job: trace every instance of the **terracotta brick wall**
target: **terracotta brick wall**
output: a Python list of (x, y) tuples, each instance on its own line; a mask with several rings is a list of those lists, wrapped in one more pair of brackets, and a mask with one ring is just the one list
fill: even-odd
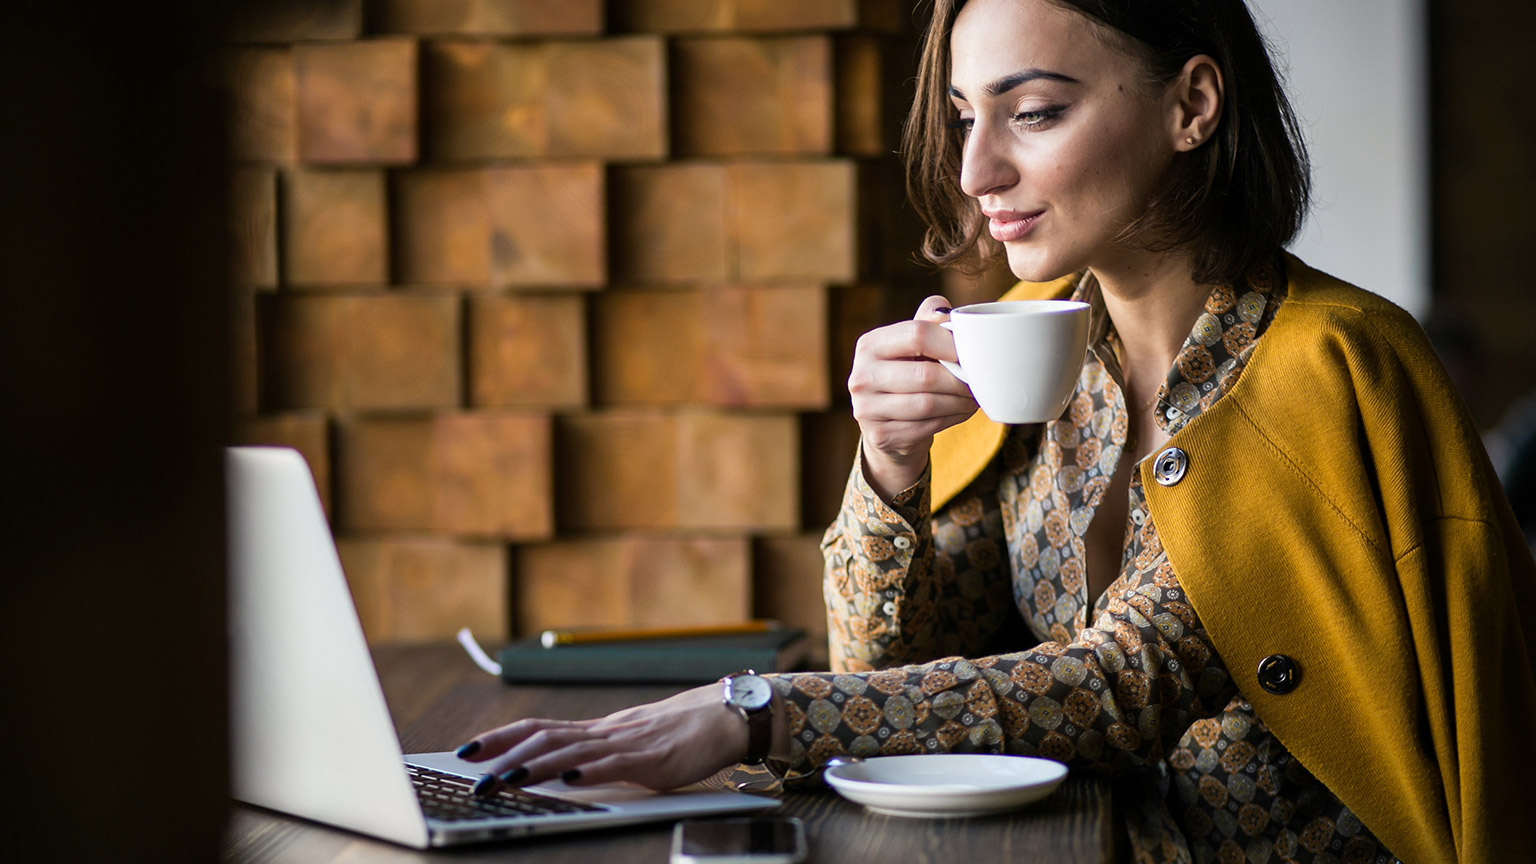
[[(488, 642), (559, 625), (682, 623), (773, 616), (823, 633), (818, 537), (835, 512), (857, 438), (844, 387), (854, 339), (868, 327), (907, 315), (939, 279), (910, 263), (916, 242), (894, 154), (915, 60), (909, 3), (893, 0), (317, 0), (244, 22), (228, 54), (236, 114), (234, 201), (240, 298), (236, 324), (243, 440), (295, 445), (314, 467), (367, 632), (375, 640), (445, 639), (466, 623)], [(958, 301), (987, 288), (950, 282)]]

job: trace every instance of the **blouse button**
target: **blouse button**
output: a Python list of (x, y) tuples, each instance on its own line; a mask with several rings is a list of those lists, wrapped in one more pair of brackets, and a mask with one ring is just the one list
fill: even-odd
[(1145, 520), (1145, 515), (1139, 508), (1131, 512), (1130, 516), (1131, 520), (1136, 526), (1142, 526)]
[(892, 601), (888, 601), (882, 605), (882, 610), (887, 617), (894, 617), (897, 611), (896, 604)]
[(905, 535), (899, 535), (893, 538), (893, 544), (897, 549), (906, 550), (911, 546), (911, 541), (909, 537)]
[(1293, 691), (1299, 683), (1300, 673), (1299, 666), (1294, 659), (1282, 654), (1273, 654), (1260, 661), (1257, 673), (1258, 680), (1262, 688), (1271, 694), (1284, 695)]
[(1158, 454), (1154, 462), (1153, 471), (1155, 480), (1161, 485), (1168, 487), (1172, 486), (1180, 482), (1186, 474), (1188, 466), (1188, 457), (1184, 451), (1175, 447), (1170, 447)]

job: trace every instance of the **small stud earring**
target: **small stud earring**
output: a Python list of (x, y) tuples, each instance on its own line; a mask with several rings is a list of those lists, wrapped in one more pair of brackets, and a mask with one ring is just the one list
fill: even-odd
[(1186, 139), (1186, 143), (1190, 145), (1196, 145), (1198, 142), (1198, 138), (1191, 136)]

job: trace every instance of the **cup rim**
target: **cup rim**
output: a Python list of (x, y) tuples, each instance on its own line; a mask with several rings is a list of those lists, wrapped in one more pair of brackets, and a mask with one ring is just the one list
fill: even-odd
[(954, 308), (950, 314), (952, 318), (959, 315), (974, 316), (987, 316), (1005, 314), (1022, 314), (1045, 315), (1074, 314), (1086, 311), (1090, 304), (1079, 301), (1060, 299), (1028, 299), (1026, 300), (1005, 300), (971, 304)]

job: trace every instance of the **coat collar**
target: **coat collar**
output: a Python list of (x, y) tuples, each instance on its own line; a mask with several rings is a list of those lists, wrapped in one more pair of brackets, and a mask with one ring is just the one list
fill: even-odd
[[(979, 410), (967, 420), (936, 435), (931, 453), (931, 508), (936, 511), (975, 480), (998, 453), (1007, 435), (1008, 425), (993, 421)], [(1064, 299), (1072, 296), (1080, 281), (1080, 274), (1074, 274), (1051, 281), (1038, 283), (1020, 282), (998, 299), (1005, 301), (1018, 300)], [(1284, 271), (1291, 288), (1299, 280), (1308, 280), (1314, 272), (1290, 253), (1283, 253)]]

